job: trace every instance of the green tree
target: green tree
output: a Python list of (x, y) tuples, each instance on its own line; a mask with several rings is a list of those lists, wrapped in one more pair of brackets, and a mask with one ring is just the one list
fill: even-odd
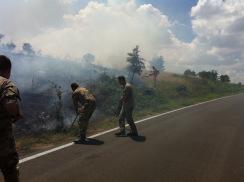
[(227, 75), (221, 75), (220, 77), (220, 81), (222, 82), (226, 82), (224, 83), (229, 82), (230, 82), (230, 77)]
[(196, 75), (195, 71), (188, 69), (184, 72), (184, 76), (191, 77), (195, 77)]
[(144, 59), (140, 57), (139, 52), (140, 54), (139, 47), (140, 46), (136, 46), (133, 50), (132, 53), (128, 53), (127, 62), (129, 62), (129, 64), (128, 69), (131, 76), (131, 82), (133, 82), (135, 74), (141, 75), (141, 74), (143, 70), (144, 68), (145, 70), (145, 65), (143, 61)]
[(218, 79), (218, 74), (216, 70), (211, 70), (213, 71), (203, 71), (198, 73), (199, 77), (203, 79), (209, 79), (207, 80), (217, 81)]

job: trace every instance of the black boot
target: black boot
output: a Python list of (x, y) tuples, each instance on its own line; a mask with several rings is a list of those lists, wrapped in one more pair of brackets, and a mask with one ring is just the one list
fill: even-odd
[(128, 133), (127, 136), (132, 137), (138, 137), (139, 136), (137, 130), (137, 129), (133, 130), (130, 130), (132, 131)]
[(3, 169), (4, 178), (5, 182), (19, 182), (19, 171), (17, 167), (11, 167), (10, 169), (4, 170)]
[(131, 132), (127, 134), (127, 136), (132, 137), (138, 137), (139, 136), (138, 133), (135, 132)]
[(131, 132), (127, 134), (127, 136), (136, 137), (138, 136), (138, 133), (137, 128), (134, 122), (131, 122), (130, 124)]
[(118, 137), (122, 137), (126, 136), (126, 134), (125, 130), (122, 130), (114, 134)]
[(88, 143), (88, 140), (84, 134), (81, 134), (79, 140), (75, 141), (76, 144), (83, 144)]

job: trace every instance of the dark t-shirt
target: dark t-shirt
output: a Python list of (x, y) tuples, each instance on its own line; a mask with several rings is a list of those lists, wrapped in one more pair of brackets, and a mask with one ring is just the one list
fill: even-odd
[(124, 88), (123, 93), (123, 107), (134, 107), (135, 105), (134, 96), (133, 89), (131, 85), (132, 84), (127, 83)]

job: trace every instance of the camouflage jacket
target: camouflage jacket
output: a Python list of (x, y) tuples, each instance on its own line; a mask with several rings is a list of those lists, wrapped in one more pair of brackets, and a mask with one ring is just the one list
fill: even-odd
[(91, 102), (95, 102), (95, 98), (93, 94), (92, 94), (85, 88), (80, 87), (78, 88), (74, 91), (72, 95), (74, 106), (77, 112), (80, 107), (84, 107), (87, 103)]
[(20, 101), (20, 97), (19, 92), (17, 88), (11, 81), (0, 76), (0, 157), (5, 156), (12, 152), (15, 152), (15, 146), (12, 128), (12, 119), (9, 114), (5, 111), (4, 106), (4, 104), (9, 103), (18, 102), (19, 99)]

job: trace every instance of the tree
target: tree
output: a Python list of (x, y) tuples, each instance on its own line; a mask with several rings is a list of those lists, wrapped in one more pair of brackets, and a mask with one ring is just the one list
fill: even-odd
[(163, 56), (158, 56), (160, 57), (154, 57), (150, 63), (151, 67), (152, 65), (152, 70), (150, 72), (148, 76), (151, 76), (153, 79), (154, 83), (154, 87), (156, 87), (157, 79), (160, 73), (160, 72), (165, 70), (164, 63), (165, 62), (163, 58)]
[(195, 71), (188, 69), (184, 72), (184, 76), (189, 77), (195, 77), (196, 75)]
[(35, 53), (35, 51), (33, 49), (31, 44), (29, 43), (24, 43), (22, 47), (23, 50), (26, 54), (30, 55), (34, 55)]
[(131, 82), (133, 82), (135, 74), (141, 75), (141, 74), (143, 70), (144, 68), (145, 70), (145, 65), (143, 61), (144, 59), (140, 57), (139, 52), (140, 52), (139, 50), (139, 46), (137, 46), (133, 49), (132, 53), (128, 53), (127, 62), (129, 62), (130, 65), (128, 67), (129, 73), (132, 74), (131, 78)]
[(83, 60), (86, 62), (84, 63), (91, 64), (94, 62), (95, 62), (95, 56), (92, 54), (88, 53), (83, 56)]
[(3, 34), (0, 34), (0, 42), (1, 40), (4, 36)]
[(0, 34), (0, 42), (1, 40), (4, 36), (3, 34)]
[(10, 51), (13, 51), (16, 47), (16, 45), (15, 44), (11, 42), (12, 43), (8, 43), (3, 46)]
[(63, 109), (63, 92), (61, 86), (59, 86), (54, 83), (52, 84), (54, 92), (57, 97), (55, 105), (56, 107), (56, 116), (57, 122), (56, 131), (58, 131), (59, 132), (64, 130), (65, 126), (64, 122)]
[(2, 38), (5, 36), (2, 34), (0, 34), (0, 49), (2, 47), (1, 44)]
[(151, 62), (152, 63), (150, 63), (152, 67), (154, 67), (160, 72), (165, 70), (164, 62), (165, 63), (163, 56), (158, 56), (160, 57), (154, 57)]
[(208, 79), (209, 77), (209, 75), (207, 71), (202, 71), (198, 73), (199, 77), (203, 79)]
[(211, 70), (213, 71), (203, 71), (198, 73), (199, 77), (203, 79), (209, 79), (207, 80), (217, 81), (218, 79), (218, 74), (216, 70)]
[(157, 79), (160, 73), (159, 69), (158, 71), (153, 65), (152, 70), (149, 74), (149, 77), (150, 75), (153, 79), (154, 83), (154, 87), (156, 87)]
[(220, 81), (226, 83), (226, 82), (230, 82), (230, 77), (227, 75), (221, 75), (220, 77)]
[(216, 70), (212, 70), (210, 73), (210, 80), (215, 81), (219, 80), (218, 79), (218, 72)]

